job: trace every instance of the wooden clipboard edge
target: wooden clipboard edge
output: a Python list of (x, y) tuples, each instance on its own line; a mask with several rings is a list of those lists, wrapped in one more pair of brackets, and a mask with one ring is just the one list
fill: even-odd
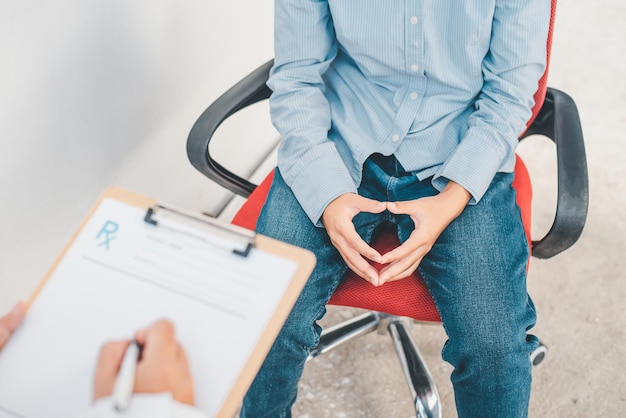
[[(255, 239), (256, 246), (260, 249), (295, 261), (298, 267), (291, 281), (282, 298), (282, 303), (278, 305), (260, 339), (254, 348), (246, 364), (219, 410), (217, 418), (230, 418), (234, 416), (240, 406), (241, 402), (258, 371), (311, 273), (316, 263), (315, 256), (309, 251), (263, 236), (257, 235)], [(78, 227), (30, 296), (26, 303), (27, 309), (31, 306), (95, 212), (105, 199), (109, 198), (146, 210), (157, 202), (156, 200), (120, 187), (110, 187), (103, 192)]]
[(27, 309), (29, 309), (65, 256), (81, 232), (103, 201), (107, 198), (111, 198), (139, 208), (147, 208), (154, 204), (155, 200), (125, 189), (117, 187), (109, 187), (101, 194), (86, 216), (75, 231), (63, 249), (46, 273), (37, 285), (26, 302)]
[(290, 284), (282, 297), (282, 303), (278, 305), (261, 337), (251, 354), (246, 365), (240, 374), (220, 408), (216, 418), (232, 418), (236, 413), (246, 393), (272, 346), (315, 266), (316, 260), (314, 254), (307, 250), (287, 244), (265, 236), (256, 235), (256, 246), (260, 249), (279, 255), (284, 258), (290, 259), (299, 264)]

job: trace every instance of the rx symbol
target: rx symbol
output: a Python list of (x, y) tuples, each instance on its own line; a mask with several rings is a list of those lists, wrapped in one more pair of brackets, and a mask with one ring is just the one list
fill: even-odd
[(97, 245), (100, 247), (104, 246), (109, 251), (109, 243), (114, 239), (118, 237), (115, 234), (119, 228), (118, 224), (112, 221), (106, 221), (98, 234), (97, 233), (96, 239), (102, 241)]

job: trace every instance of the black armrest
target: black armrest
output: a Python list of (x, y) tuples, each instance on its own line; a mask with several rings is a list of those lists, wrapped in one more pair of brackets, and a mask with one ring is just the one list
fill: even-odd
[(578, 111), (572, 98), (559, 90), (548, 88), (545, 101), (537, 117), (522, 138), (535, 134), (543, 135), (551, 139), (556, 144), (558, 185), (557, 208), (555, 218), (549, 231), (542, 239), (532, 242), (532, 255), (538, 258), (548, 258), (560, 253), (574, 244), (580, 236), (586, 221), (589, 197), (587, 164), (583, 136)]
[(190, 131), (187, 142), (187, 155), (192, 165), (203, 174), (215, 182), (237, 194), (246, 197), (255, 189), (256, 185), (234, 174), (212, 159), (209, 150), (209, 144), (214, 133), (222, 122), (236, 112), (250, 105), (270, 97), (271, 91), (266, 85), (270, 69), (273, 64), (273, 59), (255, 70), (221, 96), (203, 112)]
[[(567, 249), (577, 241), (581, 234), (586, 220), (589, 196), (587, 168), (583, 137), (577, 108), (571, 97), (558, 90), (549, 88), (543, 106), (536, 118), (520, 140), (532, 134), (540, 134), (550, 138), (555, 142), (557, 149), (558, 191), (556, 215), (551, 228), (544, 238), (532, 242), (533, 256), (540, 258), (549, 258)], [(217, 99), (213, 104), (206, 109), (194, 125), (188, 137), (187, 148), (188, 157), (194, 167), (210, 179), (239, 195), (246, 197), (255, 189), (256, 185), (234, 174), (212, 159), (209, 150), (209, 144), (215, 131), (224, 120), (241, 109), (269, 97), (272, 91), (265, 85), (274, 60), (270, 60), (250, 74)]]

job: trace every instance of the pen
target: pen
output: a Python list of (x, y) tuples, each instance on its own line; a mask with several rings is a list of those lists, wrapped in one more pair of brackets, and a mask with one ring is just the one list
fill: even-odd
[(130, 402), (130, 399), (134, 388), (136, 368), (140, 353), (140, 345), (133, 339), (130, 343), (125, 352), (113, 390), (112, 396), (114, 408), (118, 411), (123, 411), (127, 409)]

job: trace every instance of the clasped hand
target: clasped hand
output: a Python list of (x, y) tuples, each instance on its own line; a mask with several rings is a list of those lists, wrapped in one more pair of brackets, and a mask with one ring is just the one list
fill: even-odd
[[(324, 211), (322, 220), (332, 243), (337, 249), (350, 269), (375, 286), (408, 277), (416, 270), (424, 256), (428, 253), (441, 233), (463, 210), (470, 198), (469, 193), (457, 183), (450, 182), (442, 192), (435, 196), (400, 202), (380, 202), (351, 193), (343, 194), (331, 202)], [(414, 223), (415, 229), (404, 243), (385, 254), (381, 254), (360, 238), (352, 221), (359, 212), (381, 213), (386, 210), (397, 215), (402, 214), (409, 215)], [(378, 272), (367, 260), (386, 265)]]

